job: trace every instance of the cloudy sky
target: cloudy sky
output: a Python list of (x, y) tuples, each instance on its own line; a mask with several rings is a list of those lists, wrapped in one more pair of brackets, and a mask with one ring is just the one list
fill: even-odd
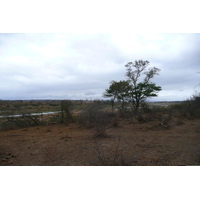
[(128, 33), (71, 33), (53, 34), (47, 33), (41, 34), (37, 33), (33, 34), (27, 33), (23, 34), (17, 33), (0, 33), (0, 99), (94, 99), (98, 98), (102, 99), (102, 94), (109, 86), (110, 80), (125, 80), (125, 74), (126, 70), (125, 63), (141, 59), (150, 61), (150, 67), (154, 66), (161, 69), (160, 75), (155, 77), (153, 81), (163, 88), (158, 97), (151, 100), (184, 100), (190, 97), (194, 92), (194, 88), (200, 81), (200, 63), (200, 34), (180, 34), (176, 33), (158, 34), (148, 33), (144, 34)]
[(116, 1), (108, 0), (96, 0), (50, 1), (42, 0), (38, 1), (8, 0), (1, 4), (0, 11), (0, 93), (0, 99), (91, 99), (102, 98), (102, 94), (109, 86), (110, 80), (125, 80), (126, 63), (141, 59), (150, 61), (150, 67), (154, 66), (161, 69), (160, 75), (152, 81), (163, 88), (158, 97), (151, 100), (184, 100), (194, 94), (194, 88), (200, 81), (200, 60), (200, 36), (198, 28), (198, 1), (192, 0), (188, 3), (174, 0), (163, 1), (155, 0), (150, 1), (146, 0), (135, 1), (131, 0)]

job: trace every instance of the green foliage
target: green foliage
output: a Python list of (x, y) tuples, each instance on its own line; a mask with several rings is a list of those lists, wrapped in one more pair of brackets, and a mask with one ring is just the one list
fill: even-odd
[(117, 100), (122, 102), (122, 110), (124, 107), (124, 103), (128, 96), (128, 93), (130, 89), (130, 86), (128, 82), (126, 81), (118, 81), (120, 82), (115, 81), (111, 81), (110, 84), (109, 88), (107, 89), (106, 90), (104, 94), (102, 95), (105, 97), (109, 97), (111, 98), (112, 108), (113, 111), (114, 107), (114, 101)]
[(156, 97), (158, 92), (162, 90), (160, 86), (156, 86), (155, 83), (141, 83), (143, 82), (139, 83), (135, 86), (132, 86), (131, 89), (130, 94), (133, 100), (135, 100), (137, 102), (138, 99), (140, 103), (145, 101), (147, 98), (152, 97)]

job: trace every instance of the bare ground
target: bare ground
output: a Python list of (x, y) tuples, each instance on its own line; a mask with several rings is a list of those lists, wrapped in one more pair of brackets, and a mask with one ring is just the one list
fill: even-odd
[(186, 120), (180, 125), (175, 121), (169, 128), (165, 128), (156, 121), (152, 121), (147, 123), (131, 123), (125, 120), (120, 120), (118, 127), (110, 127), (106, 132), (109, 137), (93, 139), (93, 129), (85, 127), (75, 123), (69, 125), (63, 124), (56, 124), (18, 129), (14, 130), (0, 131), (0, 166), (80, 166), (111, 165), (125, 165), (148, 166), (160, 166), (196, 165), (200, 165), (200, 120)]

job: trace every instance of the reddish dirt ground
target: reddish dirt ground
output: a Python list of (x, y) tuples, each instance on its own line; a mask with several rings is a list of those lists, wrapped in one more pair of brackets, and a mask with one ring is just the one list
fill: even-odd
[(93, 136), (93, 129), (84, 127), (74, 123), (69, 125), (61, 124), (56, 124), (18, 129), (14, 130), (0, 131), (0, 166), (81, 166), (112, 165), (152, 166), (163, 166), (196, 165), (200, 165), (200, 120), (184, 120), (183, 124), (179, 125), (175, 123), (166, 129), (157, 122), (153, 121), (141, 124), (137, 122), (133, 123), (120, 119), (118, 127), (111, 127), (106, 131), (108, 136), (94, 139)]

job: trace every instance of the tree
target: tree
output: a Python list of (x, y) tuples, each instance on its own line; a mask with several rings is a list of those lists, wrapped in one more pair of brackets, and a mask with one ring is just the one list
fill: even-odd
[(61, 123), (65, 123), (64, 122), (68, 124), (68, 123), (73, 122), (74, 122), (74, 121), (71, 111), (73, 104), (74, 103), (70, 100), (62, 100), (60, 104), (61, 108)]
[(125, 100), (128, 100), (129, 94), (130, 89), (131, 89), (130, 85), (128, 81), (119, 81), (118, 84), (119, 93), (118, 94), (117, 99), (122, 102), (122, 106), (121, 107), (123, 111), (124, 109)]
[(106, 90), (103, 94), (103, 97), (107, 98), (105, 97), (110, 97), (111, 98), (112, 110), (113, 112), (114, 106), (114, 102), (117, 97), (118, 91), (117, 86), (117, 82), (115, 81), (111, 81), (110, 84), (109, 88), (107, 89)]
[(109, 97), (111, 98), (112, 110), (113, 112), (114, 107), (114, 103), (116, 99), (120, 101), (122, 101), (122, 109), (124, 109), (124, 103), (128, 95), (130, 88), (130, 86), (128, 82), (126, 81), (118, 81), (120, 82), (115, 81), (111, 81), (110, 84), (109, 88), (107, 89), (106, 90), (103, 95), (105, 97)]
[[(157, 96), (157, 93), (163, 89), (159, 86), (156, 86), (156, 84), (151, 82), (151, 80), (154, 76), (159, 74), (160, 69), (159, 69), (155, 67), (149, 68), (148, 70), (146, 69), (149, 64), (149, 61), (137, 60), (134, 63), (132, 62), (127, 63), (125, 66), (127, 71), (125, 75), (129, 79), (127, 80), (130, 86), (129, 95), (130, 100), (132, 103), (133, 107), (135, 111), (138, 111), (140, 104), (145, 101), (148, 97), (153, 97)], [(140, 81), (139, 79), (142, 75), (143, 74), (144, 76), (143, 81)]]

